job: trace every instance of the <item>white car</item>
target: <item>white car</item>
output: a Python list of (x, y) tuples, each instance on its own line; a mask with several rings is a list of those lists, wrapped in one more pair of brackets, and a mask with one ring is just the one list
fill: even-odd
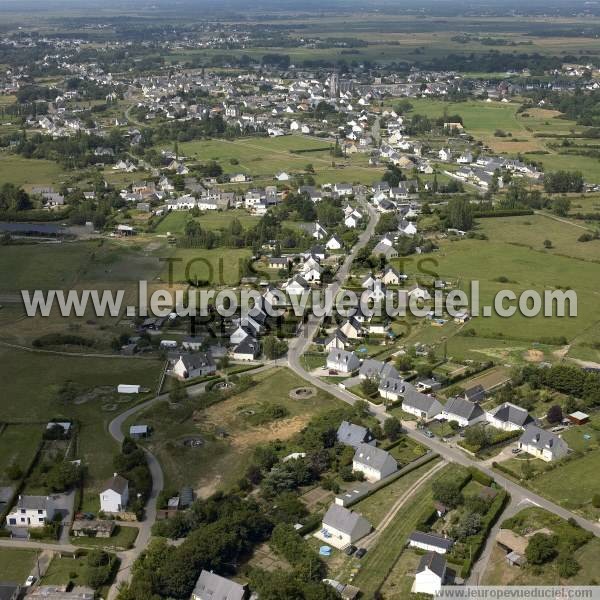
[(32, 575), (29, 575), (25, 583), (25, 587), (30, 587), (35, 583), (36, 579), (36, 577)]

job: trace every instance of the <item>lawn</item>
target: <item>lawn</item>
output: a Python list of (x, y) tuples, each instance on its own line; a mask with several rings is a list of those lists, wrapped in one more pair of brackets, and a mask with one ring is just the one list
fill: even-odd
[(36, 551), (27, 549), (0, 548), (0, 581), (19, 584), (23, 584), (31, 572), (35, 565), (36, 561)]
[[(252, 450), (256, 445), (277, 439), (287, 441), (305, 426), (311, 417), (340, 405), (336, 399), (319, 389), (313, 397), (295, 401), (289, 397), (289, 392), (297, 387), (305, 387), (307, 383), (287, 369), (280, 368), (259, 373), (253, 376), (256, 384), (245, 391), (204, 409), (198, 408), (198, 397), (193, 397), (173, 409), (165, 402), (154, 405), (128, 421), (126, 427), (136, 422), (150, 425), (155, 431), (146, 444), (157, 454), (165, 473), (166, 485), (178, 488), (184, 485), (191, 485), (203, 498), (218, 489), (226, 489), (239, 480), (251, 459)], [(287, 416), (259, 425), (252, 425), (252, 417), (272, 403), (287, 409)], [(183, 445), (183, 439), (190, 437), (201, 437), (203, 443), (199, 448)], [(224, 438), (218, 434), (221, 429), (228, 433)]]
[(86, 565), (86, 561), (85, 557), (81, 558), (72, 558), (55, 555), (50, 564), (46, 573), (41, 581), (41, 585), (65, 585), (72, 581), (76, 585), (85, 585), (84, 572)]
[(524, 158), (541, 162), (543, 166), (543, 171), (556, 171), (560, 170), (575, 171), (581, 171), (584, 177), (587, 182), (596, 183), (600, 183), (600, 159), (581, 155), (567, 154), (545, 154), (541, 155), (535, 154), (526, 154)]
[(419, 479), (433, 468), (438, 463), (437, 459), (429, 462), (412, 471), (379, 490), (370, 496), (362, 500), (351, 508), (360, 513), (376, 528), (384, 517), (389, 511), (396, 500), (411, 488), (415, 483)]

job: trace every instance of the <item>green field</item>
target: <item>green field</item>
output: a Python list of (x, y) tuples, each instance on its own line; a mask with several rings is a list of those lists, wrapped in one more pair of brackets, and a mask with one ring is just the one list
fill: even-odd
[(0, 181), (5, 182), (9, 182), (21, 186), (27, 186), (43, 184), (59, 184), (67, 178), (67, 173), (56, 163), (52, 161), (39, 159), (29, 159), (5, 153), (0, 153)]
[(27, 549), (18, 549), (0, 548), (0, 581), (10, 583), (14, 583), (22, 585), (31, 572), (35, 565), (36, 559), (36, 551)]
[(36, 451), (41, 440), (43, 426), (38, 424), (11, 424), (6, 426), (0, 434), (0, 481), (6, 484), (10, 484), (6, 479), (5, 471), (8, 466), (12, 464), (17, 464), (23, 470), (28, 467)]
[(72, 581), (77, 585), (85, 585), (84, 573), (86, 565), (86, 561), (85, 557), (81, 558), (75, 558), (63, 557), (56, 555), (51, 562), (46, 573), (41, 581), (41, 585), (65, 585)]
[[(245, 274), (244, 267), (245, 261), (251, 257), (250, 249), (215, 248), (210, 250), (200, 249), (175, 249), (170, 258), (181, 259), (174, 263), (173, 278), (175, 283), (184, 283), (188, 278), (195, 282), (195, 279), (208, 281), (213, 285), (236, 285)], [(165, 266), (161, 274), (162, 281), (168, 281), (169, 275), (169, 265), (164, 262)]]
[(110, 538), (92, 537), (82, 537), (70, 536), (70, 543), (77, 546), (96, 549), (101, 548), (110, 551), (127, 550), (133, 547), (138, 534), (138, 527), (123, 526), (117, 525), (113, 534)]
[[(107, 424), (119, 411), (127, 408), (128, 404), (118, 404), (113, 410), (106, 410), (110, 406), (92, 399), (79, 403), (65, 403), (58, 394), (61, 385), (68, 380), (75, 381), (82, 392), (95, 390), (102, 386), (116, 387), (119, 383), (137, 383), (154, 390), (163, 365), (159, 360), (149, 360), (114, 358), (91, 358), (35, 353), (0, 347), (0, 359), (6, 372), (12, 375), (3, 382), (3, 394), (12, 401), (3, 405), (3, 418), (9, 420), (24, 419), (22, 405), (27, 404), (26, 418), (31, 421), (42, 421), (64, 417), (78, 421), (80, 429), (77, 455), (88, 468), (89, 477), (86, 478), (84, 502), (95, 508), (97, 501), (97, 489), (100, 483), (113, 473), (112, 458), (119, 448), (107, 432)], [(25, 457), (31, 452), (31, 447), (23, 440)], [(30, 444), (35, 447), (37, 441), (32, 437)], [(128, 403), (134, 400), (128, 397)]]
[(243, 210), (231, 210), (226, 212), (216, 211), (209, 211), (196, 218), (191, 217), (189, 211), (174, 211), (169, 214), (160, 222), (155, 231), (158, 234), (183, 234), (185, 225), (188, 220), (194, 220), (198, 222), (202, 228), (210, 230), (217, 230), (226, 228), (234, 218), (238, 219), (244, 228), (248, 229), (255, 225), (259, 221), (259, 217), (251, 215)]
[(529, 159), (541, 162), (545, 171), (556, 171), (560, 170), (575, 171), (580, 171), (583, 175), (586, 182), (596, 183), (600, 183), (600, 159), (581, 155), (563, 154), (554, 154), (534, 155), (525, 155)]

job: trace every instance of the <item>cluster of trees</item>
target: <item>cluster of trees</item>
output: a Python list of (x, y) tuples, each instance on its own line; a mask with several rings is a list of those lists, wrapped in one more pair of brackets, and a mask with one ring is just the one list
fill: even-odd
[(187, 535), (185, 541), (175, 548), (163, 538), (154, 539), (132, 569), (131, 583), (119, 591), (119, 600), (157, 600), (162, 597), (189, 598), (202, 569), (213, 570), (221, 574), (228, 574), (241, 557), (268, 538), (273, 528), (273, 524), (260, 504), (252, 499), (218, 493), (207, 500), (197, 500), (187, 513), (155, 524), (155, 532), (161, 535)]
[(529, 384), (532, 388), (537, 389), (544, 386), (563, 393), (572, 395), (583, 400), (587, 406), (600, 406), (600, 375), (594, 372), (585, 371), (579, 367), (559, 364), (546, 369), (541, 369), (529, 364), (523, 368), (520, 375), (520, 380)]
[(451, 199), (448, 204), (446, 219), (448, 227), (466, 231), (472, 229), (474, 221), (473, 220), (473, 211), (469, 198), (457, 197)]
[(0, 211), (13, 212), (17, 212), (29, 209), (33, 207), (33, 203), (29, 195), (21, 188), (9, 183), (4, 183), (0, 188)]
[(545, 174), (543, 182), (545, 191), (549, 193), (566, 193), (573, 192), (578, 193), (582, 191), (583, 189), (584, 182), (582, 173), (577, 171), (564, 171), (563, 170)]
[(84, 576), (86, 584), (94, 589), (98, 589), (102, 586), (111, 582), (113, 578), (119, 563), (119, 559), (113, 554), (97, 549), (99, 550), (91, 550), (87, 555), (84, 570)]

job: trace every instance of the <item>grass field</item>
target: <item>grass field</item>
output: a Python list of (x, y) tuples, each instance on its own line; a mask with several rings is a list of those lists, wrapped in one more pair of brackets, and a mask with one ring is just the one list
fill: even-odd
[(92, 537), (81, 537), (71, 536), (70, 543), (77, 546), (94, 549), (101, 548), (110, 551), (127, 550), (132, 548), (137, 537), (138, 533), (137, 527), (122, 526), (117, 525), (113, 534), (110, 538)]
[(31, 572), (34, 567), (36, 559), (36, 551), (27, 549), (18, 549), (0, 548), (0, 581), (10, 583), (14, 583), (22, 585)]
[(56, 555), (51, 562), (46, 573), (41, 581), (41, 585), (65, 585), (72, 581), (77, 585), (85, 585), (84, 574), (86, 563), (86, 558), (75, 558), (63, 557)]
[(12, 183), (19, 186), (29, 186), (39, 184), (52, 184), (57, 185), (66, 179), (67, 173), (56, 163), (52, 161), (37, 159), (28, 159), (18, 156), (4, 153), (0, 153), (0, 181)]
[[(94, 390), (102, 386), (115, 386), (121, 382), (136, 383), (154, 390), (163, 365), (158, 361), (133, 359), (72, 357), (38, 353), (33, 353), (0, 347), (0, 359), (6, 372), (12, 375), (3, 382), (3, 394), (12, 401), (3, 405), (3, 418), (10, 420), (24, 420), (22, 405), (27, 404), (26, 419), (33, 421), (44, 421), (48, 419), (64, 417), (78, 421), (80, 425), (78, 455), (88, 467), (89, 476), (86, 480), (84, 503), (88, 505), (88, 510), (97, 505), (97, 488), (100, 482), (109, 477), (113, 473), (112, 458), (119, 448), (107, 432), (107, 424), (115, 415), (117, 410), (124, 410), (128, 404), (119, 405), (110, 411), (100, 401), (91, 399), (80, 404), (74, 403), (66, 404), (57, 393), (66, 380), (75, 381), (82, 391)], [(23, 439), (23, 456), (28, 455), (36, 444), (36, 438), (32, 437), (28, 443)]]
[(8, 484), (5, 473), (7, 467), (12, 464), (18, 464), (23, 470), (29, 465), (41, 440), (43, 426), (36, 424), (11, 424), (6, 426), (0, 434), (0, 482)]
[[(192, 485), (200, 496), (206, 496), (220, 488), (228, 488), (241, 477), (251, 458), (251, 451), (254, 446), (274, 439), (287, 440), (302, 429), (313, 415), (337, 406), (338, 400), (319, 390), (315, 396), (299, 401), (290, 399), (289, 392), (294, 388), (305, 385), (304, 381), (287, 369), (273, 369), (254, 375), (256, 385), (241, 393), (203, 410), (199, 410), (193, 397), (173, 409), (166, 402), (157, 404), (127, 421), (126, 427), (136, 422), (150, 425), (155, 430), (147, 445), (157, 454), (165, 473), (166, 484), (177, 488), (183, 485)], [(288, 416), (260, 425), (252, 425), (248, 416), (249, 411), (256, 412), (270, 403), (280, 405), (287, 409)], [(185, 446), (182, 442), (187, 436), (199, 436), (205, 441), (201, 447)], [(220, 427), (229, 434), (223, 438), (216, 435)]]
[[(181, 261), (174, 263), (173, 278), (175, 282), (185, 282), (188, 278), (194, 281), (195, 279), (208, 281), (214, 285), (236, 285), (244, 275), (244, 266), (245, 260), (250, 258), (251, 254), (250, 249), (215, 248), (210, 250), (200, 249), (175, 249), (170, 256)], [(168, 281), (169, 268), (166, 262), (161, 277), (162, 281)]]
[(600, 183), (600, 159), (581, 155), (563, 154), (545, 154), (543, 155), (526, 155), (526, 158), (541, 162), (543, 166), (543, 171), (556, 171), (560, 170), (577, 171), (581, 171), (584, 177), (587, 182), (596, 183)]
[(156, 228), (156, 234), (163, 234), (169, 233), (174, 234), (182, 234), (188, 220), (196, 220), (204, 229), (213, 230), (224, 229), (229, 225), (234, 218), (238, 219), (244, 228), (248, 229), (255, 225), (259, 221), (259, 217), (248, 214), (245, 210), (231, 210), (226, 212), (214, 211), (209, 211), (197, 218), (193, 218), (188, 211), (176, 211), (172, 212), (164, 218)]

